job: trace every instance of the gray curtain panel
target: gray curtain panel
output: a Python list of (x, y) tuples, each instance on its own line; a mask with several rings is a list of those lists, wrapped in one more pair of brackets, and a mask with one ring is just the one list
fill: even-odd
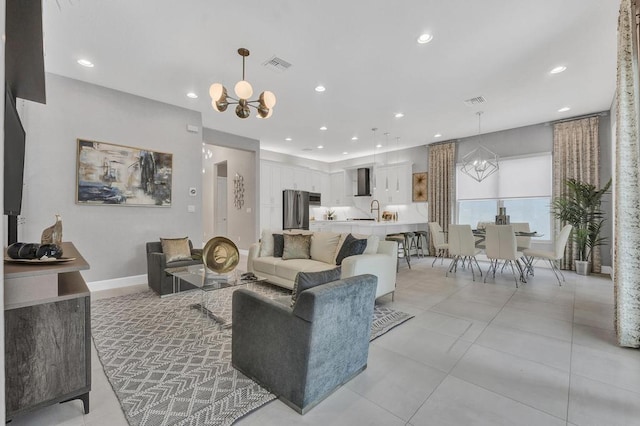
[(638, 96), (640, 85), (638, 74), (638, 28), (635, 22), (635, 17), (638, 12), (638, 7), (635, 0), (622, 0), (620, 9), (618, 33), (618, 45), (616, 129), (615, 212), (615, 222), (614, 226), (615, 244), (614, 260), (615, 322), (619, 346), (640, 348), (640, 259), (637, 254), (640, 247), (640, 214), (637, 208), (640, 203), (640, 189), (639, 122), (640, 100)]
[[(562, 197), (567, 194), (565, 180), (572, 178), (595, 185), (599, 187), (599, 149), (598, 132), (599, 116), (586, 118), (554, 124), (553, 169), (553, 198)], [(564, 258), (560, 260), (560, 268), (569, 270), (574, 269), (574, 260), (577, 248), (574, 242), (566, 245)], [(601, 261), (600, 250), (597, 246), (592, 253), (593, 272), (601, 273)], [(555, 236), (566, 223), (557, 221)]]
[[(428, 201), (428, 213), (429, 221), (438, 222), (443, 230), (447, 230), (450, 223), (451, 223), (455, 198), (455, 164), (456, 146), (455, 142), (447, 142), (445, 143), (429, 145), (428, 156)], [(431, 239), (429, 240), (429, 254), (433, 256), (436, 252)]]

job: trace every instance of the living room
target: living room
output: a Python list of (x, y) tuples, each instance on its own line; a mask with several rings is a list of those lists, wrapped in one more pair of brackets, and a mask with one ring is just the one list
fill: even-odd
[[(82, 274), (93, 292), (146, 284), (145, 242), (164, 237), (190, 237), (198, 247), (216, 234), (213, 219), (212, 162), (205, 156), (210, 149), (215, 163), (229, 160), (231, 149), (249, 154), (250, 161), (228, 171), (245, 176), (244, 207), (228, 217), (228, 235), (242, 251), (258, 240), (262, 227), (260, 165), (267, 161), (329, 173), (379, 163), (410, 162), (412, 173), (427, 171), (428, 144), (445, 140), (458, 141), (458, 160), (479, 143), (493, 149), (500, 158), (549, 153), (553, 150), (553, 122), (595, 113), (599, 116), (601, 183), (613, 175), (615, 112), (611, 112), (615, 87), (615, 46), (618, 6), (573, 2), (569, 5), (542, 4), (441, 6), (413, 4), (401, 7), (378, 4), (361, 14), (361, 5), (330, 4), (321, 16), (327, 20), (340, 9), (335, 35), (318, 36), (317, 29), (306, 31), (310, 15), (320, 8), (280, 2), (276, 5), (226, 6), (213, 10), (198, 2), (189, 6), (114, 5), (47, 1), (43, 3), (46, 47), (46, 104), (18, 100), (17, 107), (27, 135), (22, 213), (18, 226), (19, 241), (39, 241), (41, 232), (60, 214), (64, 222), (64, 240), (74, 242), (92, 267)], [(76, 203), (77, 139), (149, 149), (173, 155), (171, 208), (84, 205)], [(240, 58), (235, 51), (242, 46), (252, 50), (246, 61), (247, 78), (257, 90), (271, 90), (279, 97), (271, 118), (239, 120), (231, 109), (223, 113), (212, 110), (207, 92), (210, 84), (219, 81), (230, 87), (240, 78)], [(363, 87), (354, 83), (364, 74), (375, 74), (380, 86), (392, 86), (394, 92), (420, 99), (425, 108), (404, 109), (400, 96), (391, 98), (389, 109), (384, 107), (386, 96), (363, 96), (381, 90), (375, 85)], [(310, 81), (309, 71), (328, 59), (324, 54), (306, 63), (301, 52), (317, 50), (350, 50), (355, 63), (351, 66), (345, 58)], [(465, 47), (464, 53), (421, 60), (421, 68), (405, 71), (401, 56), (414, 57), (437, 45), (439, 38), (453, 40), (448, 49)], [(364, 55), (355, 46), (383, 44), (380, 39), (401, 37), (398, 33), (410, 34), (411, 47), (372, 49), (378, 53)], [(304, 75), (310, 95), (292, 105), (286, 95), (298, 68)], [(292, 68), (281, 73), (262, 70), (262, 64), (272, 53), (292, 61)], [(560, 102), (555, 94), (565, 85), (578, 87), (591, 95)], [(426, 204), (408, 203), (401, 213), (427, 222)], [(445, 78), (450, 68), (471, 67), (467, 84)], [(449, 83), (429, 83), (429, 90), (416, 90), (404, 73)], [(128, 59), (138, 56), (150, 62), (149, 69), (134, 61), (120, 69), (113, 58), (122, 53)], [(434, 41), (421, 46), (413, 41), (424, 27), (433, 27)], [(505, 51), (499, 63), (484, 59), (484, 38), (493, 51)], [(353, 207), (341, 207), (344, 219), (370, 212), (354, 202)], [(592, 57), (583, 52), (567, 60), (568, 46), (592, 46)], [(370, 117), (357, 116), (347, 134), (343, 127), (356, 110), (370, 107)], [(613, 267), (611, 243), (602, 248), (602, 266)], [(463, 101), (476, 96), (486, 96), (486, 105), (469, 107)], [(579, 38), (556, 50), (553, 42), (562, 35)], [(613, 202), (605, 233), (613, 243)], [(565, 62), (568, 70), (556, 76), (549, 75), (550, 68)], [(184, 28), (182, 24), (203, 15), (203, 25)], [(84, 67), (75, 62), (85, 56), (95, 62), (95, 68)], [(546, 28), (549, 35), (532, 40), (535, 27)], [(154, 68), (173, 74), (172, 79), (161, 82)], [(568, 13), (572, 13), (571, 28), (558, 29)], [(528, 71), (513, 75), (506, 71), (518, 64)], [(134, 28), (137, 20), (151, 25), (148, 32)], [(450, 35), (461, 27), (468, 31), (463, 38)], [(171, 81), (173, 94), (157, 90)], [(312, 90), (319, 83), (326, 84), (326, 94)], [(283, 31), (267, 44), (265, 34)], [(484, 110), (481, 130), (475, 113)], [(159, 8), (150, 23), (148, 8)], [(502, 23), (499, 34), (491, 34), (490, 28)], [(197, 91), (198, 99), (186, 98), (187, 91)], [(533, 92), (519, 89), (530, 84), (537, 87)], [(197, 47), (188, 50), (189, 40), (197, 40)], [(568, 104), (573, 109), (559, 113), (558, 109)], [(190, 56), (209, 57), (201, 63)], [(440, 99), (439, 103), (428, 101), (431, 95)], [(377, 142), (385, 146), (377, 152), (374, 147)], [(425, 17), (438, 16), (439, 24)], [(590, 28), (589, 32), (578, 32), (575, 28)], [(406, 117), (393, 116), (402, 109)], [(373, 137), (371, 127), (381, 128)], [(480, 26), (474, 16), (484, 17)]]

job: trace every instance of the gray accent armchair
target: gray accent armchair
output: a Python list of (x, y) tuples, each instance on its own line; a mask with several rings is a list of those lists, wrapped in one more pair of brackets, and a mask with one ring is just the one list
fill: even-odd
[(343, 279), (311, 288), (300, 293), (294, 308), (245, 289), (234, 291), (232, 306), (232, 363), (234, 367), (266, 388), (299, 413), (304, 414), (342, 385), (366, 369), (377, 282), (375, 275), (366, 274)]
[[(148, 286), (161, 296), (173, 293), (173, 284), (172, 277), (165, 272), (165, 268), (180, 267), (202, 264), (202, 249), (194, 249), (191, 240), (188, 241), (192, 256), (192, 260), (183, 260), (167, 263), (165, 255), (162, 250), (162, 245), (159, 241), (146, 243), (147, 262), (148, 282)], [(181, 285), (181, 290), (185, 290), (195, 288), (186, 282)]]

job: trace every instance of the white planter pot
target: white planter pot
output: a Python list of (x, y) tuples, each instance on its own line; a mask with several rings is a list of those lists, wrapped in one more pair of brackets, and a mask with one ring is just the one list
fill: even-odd
[(586, 276), (590, 274), (591, 268), (591, 263), (587, 261), (574, 260), (577, 275), (582, 275)]

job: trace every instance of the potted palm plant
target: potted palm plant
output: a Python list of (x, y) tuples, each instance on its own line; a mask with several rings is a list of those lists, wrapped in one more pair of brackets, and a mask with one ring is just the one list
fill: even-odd
[(608, 191), (611, 185), (611, 178), (603, 188), (597, 189), (594, 185), (574, 179), (569, 179), (565, 181), (568, 190), (566, 196), (554, 199), (551, 206), (554, 217), (572, 225), (572, 239), (577, 245), (577, 260), (575, 258), (576, 272), (581, 275), (588, 275), (591, 268), (590, 263), (593, 249), (605, 243), (606, 238), (600, 235), (603, 224), (605, 220), (604, 213), (601, 208), (602, 198)]

